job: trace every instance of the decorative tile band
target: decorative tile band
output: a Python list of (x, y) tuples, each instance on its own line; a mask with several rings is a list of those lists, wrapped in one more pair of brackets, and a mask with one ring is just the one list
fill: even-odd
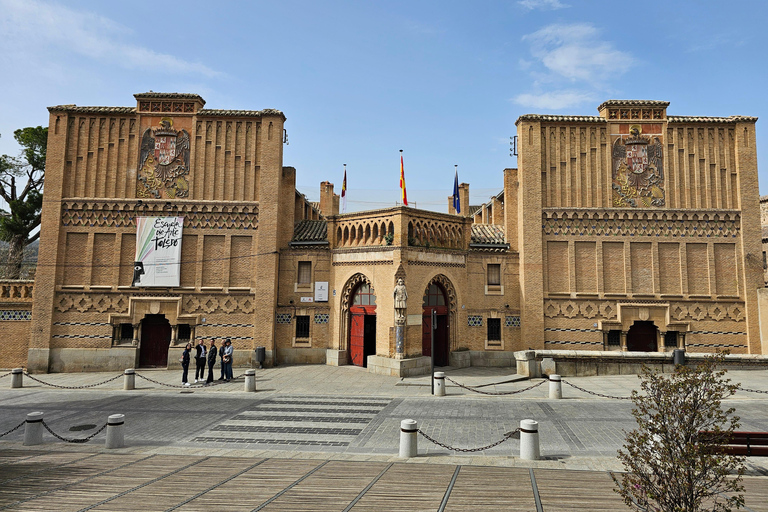
[(71, 334), (66, 335), (53, 335), (52, 338), (65, 339), (107, 339), (111, 340), (113, 336), (109, 335), (91, 335)]
[(204, 327), (214, 327), (218, 328), (221, 327), (225, 327), (230, 328), (228, 327), (241, 328), (253, 328), (255, 324), (228, 324), (224, 323), (222, 324), (201, 324), (197, 326), (198, 329)]
[(701, 334), (728, 335), (745, 335), (748, 333), (742, 332), (729, 332), (709, 331), (690, 331), (685, 334)]
[(54, 325), (61, 326), (111, 326), (114, 324), (99, 322), (54, 322), (53, 326)]
[(690, 343), (686, 343), (686, 347), (707, 348), (744, 348), (746, 345), (734, 344), (710, 344), (696, 343), (698, 344)]
[(483, 323), (483, 317), (479, 315), (468, 315), (467, 320), (469, 328), (470, 327), (482, 327)]
[(505, 327), (520, 327), (521, 323), (520, 316), (506, 316), (505, 319)]
[(329, 323), (329, 314), (315, 314), (314, 317), (314, 322), (317, 324), (325, 324)]
[(558, 332), (595, 332), (599, 333), (604, 331), (597, 329), (586, 329), (564, 328), (546, 328), (543, 330), (547, 331)]
[(276, 316), (276, 322), (279, 324), (290, 324), (292, 320), (292, 315), (289, 313), (277, 313)]
[(242, 340), (253, 340), (253, 337), (243, 336), (195, 336), (195, 340), (219, 340), (223, 338), (229, 339), (233, 341)]
[(547, 344), (570, 345), (570, 344), (581, 345), (594, 345), (601, 346), (604, 344), (601, 342), (579, 341), (544, 341), (545, 345)]
[(0, 321), (28, 321), (32, 319), (32, 312), (28, 310), (0, 310)]

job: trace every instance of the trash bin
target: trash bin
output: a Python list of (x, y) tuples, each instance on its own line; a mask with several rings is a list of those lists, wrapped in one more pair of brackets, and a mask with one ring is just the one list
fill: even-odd
[(685, 350), (683, 349), (677, 349), (673, 350), (673, 363), (676, 365), (684, 365), (685, 363)]
[(263, 364), (265, 360), (266, 354), (266, 352), (265, 347), (261, 346), (255, 348), (256, 356), (256, 360), (259, 364), (259, 368), (263, 368)]

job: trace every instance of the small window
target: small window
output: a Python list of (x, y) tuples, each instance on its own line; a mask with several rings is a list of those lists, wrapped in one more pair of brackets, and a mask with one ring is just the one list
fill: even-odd
[(665, 334), (665, 338), (664, 343), (666, 347), (672, 347), (677, 348), (678, 344), (678, 331), (667, 331)]
[(501, 264), (487, 264), (487, 284), (490, 286), (501, 286), (500, 268)]
[(621, 330), (609, 330), (607, 337), (607, 346), (621, 346)]
[(119, 336), (120, 338), (118, 342), (128, 344), (132, 343), (133, 337), (133, 325), (129, 323), (121, 323), (119, 329)]
[(310, 315), (296, 315), (296, 338), (309, 338), (310, 334)]
[(309, 285), (311, 282), (311, 262), (307, 261), (300, 261), (298, 264), (298, 278), (297, 283), (300, 285)]
[(487, 341), (501, 341), (501, 318), (487, 318)]
[(178, 324), (178, 328), (177, 335), (178, 340), (191, 340), (191, 328), (189, 324)]

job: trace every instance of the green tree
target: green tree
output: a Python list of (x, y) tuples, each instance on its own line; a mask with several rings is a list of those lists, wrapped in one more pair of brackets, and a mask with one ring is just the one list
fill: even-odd
[(0, 208), (0, 239), (9, 243), (5, 279), (19, 279), (21, 275), (24, 248), (39, 238), (39, 230), (41, 215), (48, 129), (41, 126), (19, 129), (14, 132), (14, 137), (22, 148), (20, 157), (0, 156), (0, 196), (8, 204), (8, 211)]
[[(733, 415), (734, 408), (723, 409), (720, 402), (736, 392), (738, 385), (725, 378), (725, 370), (718, 370), (716, 365), (724, 360), (724, 353), (707, 358), (695, 367), (678, 365), (672, 374), (661, 374), (644, 367), (641, 384), (642, 394), (637, 391), (632, 392), (633, 413), (639, 427), (627, 434), (625, 443), (618, 456), (627, 471), (614, 479), (618, 492), (630, 508), (641, 511), (672, 512), (729, 511), (744, 505), (742, 480), (745, 469), (743, 457), (724, 454), (722, 448), (739, 425), (739, 418)], [(704, 437), (701, 431), (712, 432)]]

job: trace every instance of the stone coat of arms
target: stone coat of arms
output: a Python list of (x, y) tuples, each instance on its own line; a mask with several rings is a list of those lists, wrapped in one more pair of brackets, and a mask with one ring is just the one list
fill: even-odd
[(653, 138), (642, 136), (639, 126), (635, 125), (630, 128), (630, 135), (627, 139), (617, 138), (613, 145), (612, 155), (613, 159), (612, 171), (613, 207), (663, 207), (665, 203), (663, 164), (663, 146), (658, 136)]
[(160, 122), (160, 127), (154, 129), (150, 128), (146, 129), (142, 137), (137, 182), (137, 197), (158, 199), (167, 198), (187, 197), (189, 193), (189, 183), (187, 179), (190, 165), (190, 137), (186, 130), (176, 131), (172, 126), (172, 120), (165, 118)]

